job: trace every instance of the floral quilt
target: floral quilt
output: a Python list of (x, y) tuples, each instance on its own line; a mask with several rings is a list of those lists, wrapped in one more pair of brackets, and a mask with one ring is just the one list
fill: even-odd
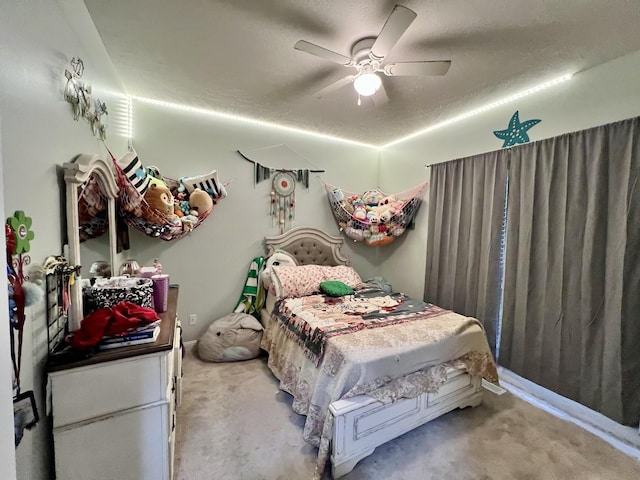
[(318, 366), (324, 354), (327, 340), (332, 337), (356, 332), (360, 330), (384, 327), (414, 321), (423, 321), (450, 312), (430, 303), (420, 302), (417, 306), (415, 301), (413, 308), (405, 308), (405, 302), (411, 299), (401, 293), (389, 295), (382, 291), (374, 292), (369, 291), (367, 296), (356, 294), (337, 298), (324, 295), (312, 295), (299, 298), (290, 298), (279, 301), (276, 305), (276, 316), (286, 330), (304, 350), (306, 355)]
[(480, 376), (493, 383), (498, 383), (496, 367), (482, 326), (478, 320), (398, 295), (368, 293), (336, 302), (318, 294), (276, 302), (273, 312), (262, 311), (262, 320), (265, 327), (261, 347), (269, 353), (268, 366), (280, 382), (280, 388), (293, 396), (292, 408), (297, 413), (306, 416), (302, 437), (310, 444), (319, 447), (317, 473), (321, 473), (327, 460), (333, 425), (328, 406), (334, 401), (359, 395), (369, 395), (385, 403), (404, 398), (412, 398), (424, 392), (434, 392), (447, 380), (446, 367), (462, 368), (471, 374)]

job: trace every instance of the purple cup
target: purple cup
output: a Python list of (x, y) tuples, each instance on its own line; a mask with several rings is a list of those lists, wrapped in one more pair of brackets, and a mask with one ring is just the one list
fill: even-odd
[(151, 277), (153, 284), (153, 294), (154, 308), (156, 312), (161, 313), (166, 312), (168, 308), (169, 274), (158, 274)]

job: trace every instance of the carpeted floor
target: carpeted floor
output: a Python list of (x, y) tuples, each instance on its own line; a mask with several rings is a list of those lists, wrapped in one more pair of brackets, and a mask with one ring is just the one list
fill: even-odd
[[(445, 479), (460, 480), (635, 480), (640, 479), (640, 462), (622, 453), (591, 433), (538, 409), (509, 393), (499, 396), (485, 391), (484, 403), (476, 408), (453, 411), (377, 448), (373, 454), (360, 462), (344, 480), (441, 480)], [(317, 450), (302, 441), (303, 418), (291, 410), (291, 396), (278, 390), (278, 383), (267, 368), (265, 357), (244, 362), (216, 364), (202, 362), (189, 350), (184, 360), (183, 402), (178, 411), (176, 446), (176, 480), (306, 480), (312, 478)], [(328, 467), (324, 478), (331, 478)]]

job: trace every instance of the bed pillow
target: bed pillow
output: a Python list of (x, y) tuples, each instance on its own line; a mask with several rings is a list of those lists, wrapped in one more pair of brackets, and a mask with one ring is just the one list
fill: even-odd
[(282, 298), (301, 297), (313, 294), (319, 291), (319, 284), (325, 280), (323, 271), (321, 266), (315, 265), (291, 266), (284, 266), (281, 265), (272, 267), (272, 273), (271, 277), (276, 297), (280, 299)]
[(362, 283), (360, 276), (355, 271), (352, 267), (344, 266), (334, 266), (305, 265), (301, 266), (273, 266), (271, 276), (274, 292), (277, 298), (282, 298), (301, 297), (310, 295), (320, 292), (320, 284), (325, 281), (340, 281), (353, 288)]
[(351, 295), (355, 292), (350, 286), (340, 281), (335, 281), (325, 281), (320, 283), (320, 291), (330, 296), (334, 297), (338, 297), (347, 295)]
[(361, 278), (357, 272), (353, 268), (349, 266), (327, 266), (323, 267), (325, 272), (325, 280), (333, 280), (340, 281), (344, 283), (353, 288), (354, 288), (363, 283)]

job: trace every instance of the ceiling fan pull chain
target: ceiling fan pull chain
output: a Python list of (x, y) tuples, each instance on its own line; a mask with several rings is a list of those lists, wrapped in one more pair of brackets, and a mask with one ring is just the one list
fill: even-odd
[(361, 98), (360, 94), (358, 94), (358, 98), (357, 103), (358, 106), (361, 106)]

